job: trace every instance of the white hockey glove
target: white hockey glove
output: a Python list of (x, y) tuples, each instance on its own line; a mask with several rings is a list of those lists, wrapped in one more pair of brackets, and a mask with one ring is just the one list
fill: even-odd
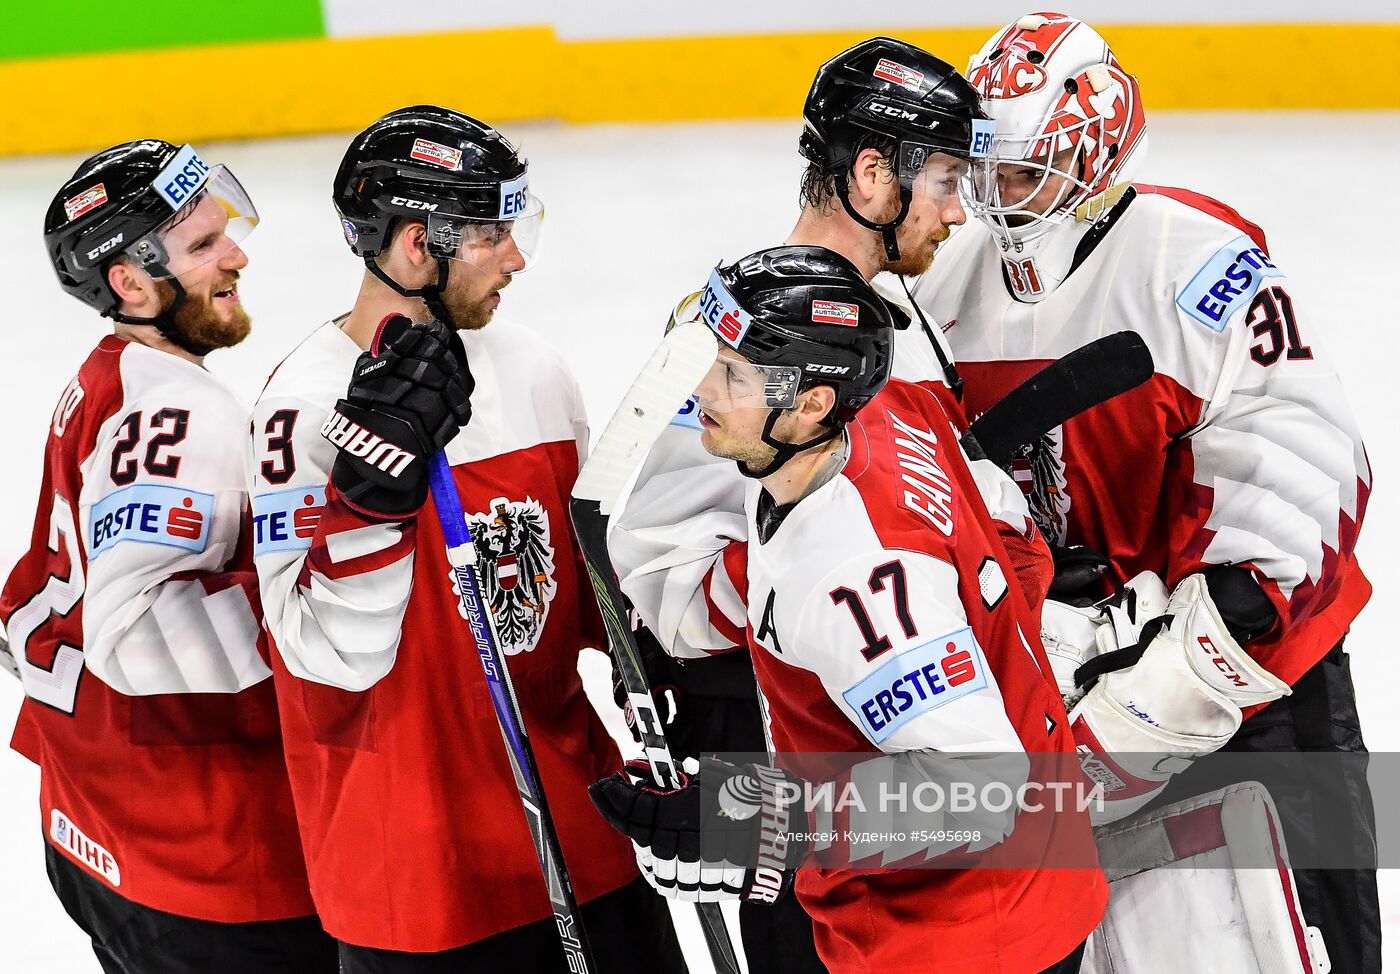
[(1044, 602), (1041, 619), (1041, 638), (1067, 710), (1073, 709), (1085, 692), (1076, 679), (1076, 672), (1091, 658), (1137, 643), (1144, 625), (1167, 611), (1169, 593), (1161, 579), (1152, 572), (1144, 572), (1131, 579), (1115, 596), (1085, 608), (1051, 600)]
[(1094, 825), (1115, 821), (1145, 805), (1163, 789), (1172, 775), (1185, 769), (1197, 757), (1220, 749), (1240, 727), (1243, 707), (1267, 703), (1292, 692), (1289, 687), (1252, 660), (1229, 633), (1207, 589), (1205, 577), (1198, 573), (1183, 580), (1172, 593), (1167, 606), (1168, 618), (1149, 621), (1137, 646), (1122, 650), (1116, 660), (1099, 659), (1085, 668), (1106, 670), (1071, 713), (1071, 727), (1086, 774), (1105, 789), (1105, 807), (1089, 809)]

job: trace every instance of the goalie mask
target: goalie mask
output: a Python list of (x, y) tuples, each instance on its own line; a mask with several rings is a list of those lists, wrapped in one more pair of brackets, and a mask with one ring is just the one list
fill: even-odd
[[(705, 289), (684, 300), (673, 315), (673, 322), (700, 320), (719, 336), (720, 354), (696, 393), (700, 408), (714, 413), (744, 409), (768, 409), (761, 440), (777, 452), (771, 463), (755, 471), (740, 461), (739, 470), (748, 477), (767, 477), (797, 454), (831, 440), (885, 386), (891, 372), (893, 328), (907, 326), (907, 316), (876, 293), (851, 263), (822, 247), (792, 246), (763, 250), (713, 272)], [(826, 430), (804, 443), (784, 443), (774, 437), (774, 427), (783, 411), (794, 407), (801, 392), (820, 384), (834, 389), (836, 402), (822, 422)]]
[(1124, 71), (1104, 39), (1089, 25), (1060, 13), (1029, 14), (997, 32), (970, 62), (968, 76), (997, 126), (987, 158), (974, 161), (964, 190), (974, 216), (989, 228), (1002, 252), (1008, 287), (1018, 300), (1035, 303), (1053, 290), (1068, 275), (1077, 241), (1119, 201), (1147, 152), (1146, 122), (1136, 79)]

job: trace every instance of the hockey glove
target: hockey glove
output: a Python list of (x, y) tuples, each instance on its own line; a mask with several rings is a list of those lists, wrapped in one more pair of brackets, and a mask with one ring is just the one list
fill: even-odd
[(413, 326), (403, 315), (386, 317), (369, 351), (357, 359), (346, 397), (338, 402), (320, 432), (340, 450), (330, 475), (333, 485), (349, 504), (371, 516), (395, 520), (411, 517), (425, 502), (428, 491), (427, 462), (469, 422), (474, 383), (459, 336), (446, 325), (435, 320)]
[(1081, 674), (1080, 670), (1089, 660), (1138, 643), (1144, 624), (1166, 612), (1169, 595), (1167, 588), (1158, 576), (1150, 572), (1143, 572), (1131, 580), (1114, 596), (1084, 607), (1050, 599), (1043, 604), (1041, 615), (1041, 639), (1067, 710), (1072, 709), (1084, 693), (1085, 685), (1092, 682), (1092, 678)]
[[(663, 731), (673, 758), (678, 762), (688, 757), (698, 757), (693, 725), (682, 712), (684, 696), (680, 686), (680, 663), (668, 654), (648, 628), (642, 625), (632, 631), (642, 659)], [(627, 727), (634, 740), (641, 744), (642, 738), (636, 724), (636, 716), (619, 672), (614, 663), (612, 688), (614, 702), (622, 710)]]
[(1102, 599), (1111, 585), (1107, 576), (1112, 564), (1106, 556), (1084, 545), (1052, 546), (1051, 553), (1054, 560), (1054, 577), (1049, 587), (1048, 598), (1066, 604), (1081, 607), (1087, 607)]
[(783, 771), (763, 765), (736, 766), (713, 758), (702, 758), (696, 776), (681, 774), (680, 787), (668, 790), (657, 785), (645, 761), (628, 761), (625, 770), (590, 786), (589, 793), (595, 807), (612, 826), (632, 840), (642, 874), (650, 885), (667, 898), (697, 902), (732, 900), (774, 903), (788, 890), (792, 872), (806, 855), (807, 814), (801, 803), (802, 782)]
[(1106, 798), (1103, 809), (1089, 809), (1094, 825), (1119, 819), (1145, 805), (1165, 787), (1171, 776), (1185, 769), (1196, 758), (1221, 748), (1240, 727), (1244, 707), (1267, 703), (1291, 692), (1289, 687), (1254, 661), (1234, 639), (1212, 599), (1203, 573), (1185, 578), (1171, 594), (1166, 615), (1147, 622), (1137, 644), (1091, 660), (1080, 671), (1081, 682), (1100, 677), (1070, 715), (1071, 727), (1087, 775), (1104, 787)]

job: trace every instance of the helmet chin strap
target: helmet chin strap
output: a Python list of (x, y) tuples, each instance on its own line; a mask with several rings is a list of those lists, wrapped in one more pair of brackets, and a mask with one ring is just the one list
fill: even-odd
[(891, 262), (898, 261), (900, 254), (896, 238), (896, 231), (907, 215), (912, 199), (912, 189), (899, 181), (900, 210), (893, 220), (882, 223), (873, 222), (859, 213), (850, 202), (849, 193), (848, 176), (844, 174), (835, 181), (837, 194), (846, 212), (851, 219), (863, 227), (880, 233), (887, 259)]
[(380, 267), (376, 258), (367, 254), (364, 258), (365, 267), (379, 280), (401, 296), (412, 298), (421, 298), (435, 318), (455, 330), (458, 328), (442, 299), (442, 293), (447, 284), (450, 271), (450, 258), (438, 256), (434, 257), (438, 272), (436, 281), (417, 288), (406, 288), (390, 276)]
[(753, 479), (762, 479), (776, 472), (797, 455), (829, 441), (842, 433), (843, 424), (837, 424), (829, 428), (826, 433), (800, 444), (787, 444), (772, 438), (772, 432), (782, 410), (775, 408), (770, 410), (761, 437), (762, 441), (776, 451), (774, 459), (757, 471), (750, 469), (745, 461), (736, 461), (736, 465), (743, 476)]
[(168, 309), (153, 317), (142, 317), (123, 314), (114, 308), (104, 314), (113, 321), (127, 324), (154, 327), (168, 341), (195, 356), (202, 357), (214, 350), (212, 346), (208, 346), (194, 341), (185, 335), (174, 320), (175, 313), (184, 302), (187, 295), (185, 290), (176, 277), (170, 276), (169, 281), (175, 293), (175, 299)]

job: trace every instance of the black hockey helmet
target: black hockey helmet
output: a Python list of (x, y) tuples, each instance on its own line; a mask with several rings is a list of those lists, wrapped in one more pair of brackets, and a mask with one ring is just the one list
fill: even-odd
[[(832, 439), (885, 386), (891, 374), (893, 330), (908, 326), (907, 315), (876, 292), (852, 263), (833, 251), (816, 246), (785, 246), (762, 250), (714, 271), (706, 288), (692, 300), (697, 316), (714, 330), (722, 342), (763, 372), (761, 404), (771, 409), (763, 433), (764, 442), (778, 451), (773, 462), (754, 472), (741, 463), (740, 468), (747, 476), (766, 477), (797, 454)], [(771, 437), (780, 412), (794, 405), (799, 393), (820, 384), (833, 388), (837, 402), (823, 420), (827, 432), (802, 444), (785, 444)]]
[[(352, 140), (336, 173), (332, 197), (348, 244), (382, 282), (407, 297), (422, 297), (441, 320), (451, 321), (440, 299), (450, 271), (449, 260), (464, 259), (463, 241), (476, 234), (508, 232), (527, 262), (533, 257), (543, 207), (528, 189), (528, 163), (512, 143), (493, 127), (459, 112), (430, 104), (397, 109), (377, 120)], [(427, 226), (429, 253), (436, 259), (439, 273), (436, 283), (410, 290), (392, 280), (374, 260), (388, 244), (397, 220), (421, 221)]]
[[(907, 214), (914, 180), (935, 151), (965, 159), (986, 156), (994, 129), (975, 89), (949, 64), (908, 43), (888, 37), (875, 37), (857, 44), (827, 61), (817, 72), (803, 109), (804, 127), (798, 144), (802, 155), (824, 173), (835, 176), (836, 191), (852, 220), (881, 233), (889, 260), (899, 259), (894, 232)], [(871, 134), (886, 137), (895, 141), (901, 200), (900, 213), (888, 223), (875, 223), (858, 214), (849, 203), (847, 177), (858, 148)]]
[[(174, 313), (186, 296), (177, 275), (222, 257), (245, 237), (258, 222), (256, 211), (236, 178), (223, 166), (209, 166), (190, 145), (178, 147), (159, 139), (128, 141), (87, 158), (57, 192), (45, 214), (44, 245), (62, 288), (108, 318), (127, 323), (153, 325), (174, 343), (197, 355), (210, 350), (189, 341), (174, 323)], [(136, 318), (119, 313), (119, 300), (108, 284), (107, 269), (118, 256), (125, 256), (156, 279), (168, 280), (176, 292), (176, 302), (155, 319)], [(166, 235), (192, 216), (207, 198), (219, 205), (208, 210), (216, 224), (227, 218), (212, 246), (201, 233), (202, 250), (183, 249)]]

